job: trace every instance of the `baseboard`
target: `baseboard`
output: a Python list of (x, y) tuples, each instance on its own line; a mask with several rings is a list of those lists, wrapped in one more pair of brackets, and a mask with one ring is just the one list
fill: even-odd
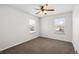
[(63, 41), (72, 43), (72, 41), (67, 41), (58, 39), (47, 37), (43, 36), (39, 36), (42, 37), (51, 39), (60, 40), (58, 41)]
[(35, 37), (32, 39), (27, 40), (16, 44), (12, 46), (10, 46), (1, 50), (0, 51), (0, 55), (2, 52), (3, 51), (10, 48), (14, 47), (21, 44), (32, 40), (38, 37), (40, 36), (38, 36), (36, 37)]
[(72, 40), (72, 44), (74, 48), (75, 54), (79, 54), (79, 53), (75, 46), (73, 41)]
[[(41, 37), (43, 36), (36, 36), (38, 37), (34, 37), (34, 38), (24, 42), (22, 42), (13, 46), (7, 48), (2, 50), (2, 51), (13, 47), (21, 44), (32, 40), (39, 37)], [(42, 37), (44, 38), (48, 38), (49, 37)], [(0, 55), (2, 53), (0, 50)], [(64, 40), (60, 40), (58, 41), (62, 41)], [(50, 38), (48, 39), (53, 39), (51, 38)], [(57, 40), (56, 38), (55, 40)], [(66, 40), (65, 42), (67, 42)], [(77, 51), (76, 53), (78, 53)]]

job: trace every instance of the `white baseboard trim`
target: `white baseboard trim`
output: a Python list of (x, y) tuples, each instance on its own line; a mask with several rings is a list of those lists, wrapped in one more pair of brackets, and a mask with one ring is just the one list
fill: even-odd
[(52, 38), (44, 36), (39, 36), (42, 37), (49, 38), (50, 39), (54, 39), (67, 42), (71, 42), (72, 44), (72, 41), (60, 40), (61, 39)]
[(1, 49), (0, 52), (1, 54), (1, 51), (8, 49), (12, 47), (16, 46), (25, 42), (27, 42), (36, 38), (40, 36), (37, 36), (33, 38), (25, 41), (20, 42), (14, 45)]

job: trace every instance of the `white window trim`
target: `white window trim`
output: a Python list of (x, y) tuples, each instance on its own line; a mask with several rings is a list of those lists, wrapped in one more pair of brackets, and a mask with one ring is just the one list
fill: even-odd
[[(36, 21), (32, 19), (29, 20), (29, 26), (31, 26), (33, 24), (34, 27), (34, 31), (31, 31), (29, 27), (29, 31), (30, 33), (35, 33), (36, 32)], [(30, 20), (32, 23), (30, 23)], [(32, 20), (32, 21), (31, 20)], [(33, 22), (34, 21), (34, 22)]]

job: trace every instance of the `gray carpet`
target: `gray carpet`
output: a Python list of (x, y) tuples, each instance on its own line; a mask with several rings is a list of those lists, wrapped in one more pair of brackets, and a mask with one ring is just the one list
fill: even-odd
[(53, 39), (46, 38), (40, 37), (37, 38), (32, 40), (19, 45), (13, 47), (5, 50), (1, 52), (4, 54), (74, 54), (75, 53), (72, 43), (63, 41), (61, 41)]

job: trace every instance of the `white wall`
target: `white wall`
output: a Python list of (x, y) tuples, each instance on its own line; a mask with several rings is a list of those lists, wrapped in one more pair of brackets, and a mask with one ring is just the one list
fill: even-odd
[[(30, 15), (19, 10), (8, 5), (0, 5), (0, 51), (8, 48), (13, 46), (24, 42), (30, 40), (39, 36), (39, 22), (38, 24), (39, 21), (37, 17)], [(33, 19), (36, 20), (37, 24), (36, 31), (35, 33), (29, 33), (29, 25), (28, 27), (29, 23), (29, 19)]]
[(72, 27), (73, 31), (73, 44), (76, 52), (76, 49), (79, 54), (79, 5), (76, 5), (73, 11), (73, 29)]
[[(71, 41), (72, 37), (71, 33), (72, 35), (71, 29), (72, 31), (72, 20), (71, 22), (72, 18), (72, 13), (70, 12), (62, 14), (48, 16), (41, 19), (41, 23), (40, 21), (41, 27), (41, 34), (39, 34), (43, 37), (48, 37), (49, 38), (56, 39), (66, 41), (67, 41), (71, 42), (72, 40)], [(54, 30), (55, 32), (54, 19), (59, 18), (61, 17), (64, 17), (65, 19), (65, 34), (55, 34), (55, 33)]]

